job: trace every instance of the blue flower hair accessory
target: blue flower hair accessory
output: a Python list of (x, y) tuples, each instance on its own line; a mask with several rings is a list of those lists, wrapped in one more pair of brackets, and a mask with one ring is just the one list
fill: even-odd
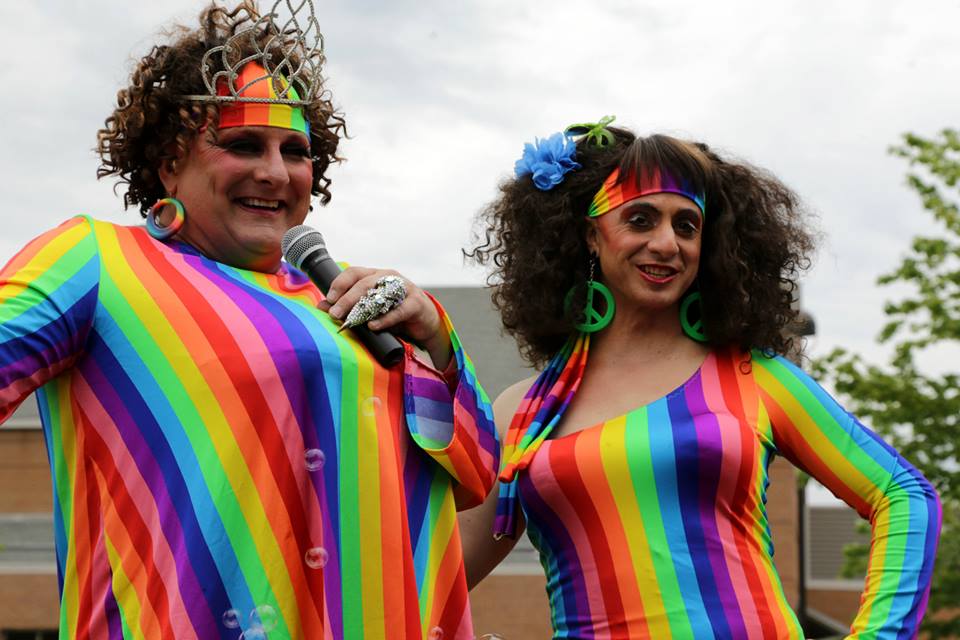
[(545, 139), (536, 138), (534, 142), (525, 144), (522, 158), (515, 163), (515, 175), (519, 178), (531, 174), (535, 186), (542, 191), (550, 190), (564, 180), (564, 175), (570, 171), (582, 167), (574, 159), (576, 151), (576, 145), (574, 141), (562, 132), (558, 132)]

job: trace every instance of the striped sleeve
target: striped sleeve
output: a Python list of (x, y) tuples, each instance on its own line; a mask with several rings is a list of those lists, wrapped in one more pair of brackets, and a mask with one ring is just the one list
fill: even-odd
[(477, 380), (473, 363), (465, 352), (449, 318), (440, 303), (431, 297), (449, 334), (457, 371), (455, 380), (446, 381), (442, 374), (420, 362), (408, 344), (406, 351), (404, 386), (404, 401), (408, 429), (414, 441), (449, 473), (455, 482), (454, 495), (458, 509), (466, 509), (481, 503), (492, 488), (499, 465), (499, 445), (489, 399)]
[(866, 581), (860, 608), (849, 637), (862, 639), (915, 638), (926, 607), (941, 521), (939, 498), (930, 483), (908, 462), (879, 437), (849, 414), (813, 380), (797, 367), (782, 357), (769, 358), (755, 352), (753, 370), (769, 420), (774, 444), (779, 452), (819, 481), (871, 523), (872, 532)]
[(0, 270), (0, 423), (6, 420), (29, 394), (71, 366), (83, 348), (93, 322), (99, 279), (99, 260), (91, 225), (86, 218), (77, 217), (34, 239)]

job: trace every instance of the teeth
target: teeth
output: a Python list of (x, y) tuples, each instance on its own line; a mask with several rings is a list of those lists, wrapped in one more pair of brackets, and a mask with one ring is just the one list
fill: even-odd
[(645, 265), (640, 268), (647, 273), (656, 277), (664, 277), (672, 275), (675, 272), (671, 269), (667, 268), (663, 268)]
[(266, 200), (254, 198), (244, 198), (239, 200), (243, 205), (265, 208), (275, 209), (279, 208), (280, 202), (276, 200)]

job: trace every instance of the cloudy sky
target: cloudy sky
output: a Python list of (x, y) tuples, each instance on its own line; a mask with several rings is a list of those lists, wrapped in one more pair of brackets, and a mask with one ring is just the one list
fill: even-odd
[[(341, 146), (349, 161), (332, 170), (334, 200), (306, 220), (323, 232), (335, 257), (357, 264), (394, 267), (422, 284), (480, 284), (484, 273), (463, 266), (460, 249), (470, 244), (473, 217), (494, 196), (497, 181), (510, 174), (525, 141), (607, 114), (641, 133), (660, 131), (703, 141), (727, 153), (771, 169), (804, 198), (825, 237), (815, 268), (804, 280), (803, 306), (816, 317), (818, 335), (810, 347), (815, 355), (842, 344), (877, 360), (883, 353), (872, 342), (882, 323), (882, 303), (897, 291), (875, 287), (876, 276), (895, 267), (914, 234), (939, 232), (904, 185), (904, 163), (885, 152), (907, 130), (930, 136), (943, 127), (960, 125), (960, 51), (956, 38), (960, 0), (925, 0), (923, 6), (892, 0), (671, 2), (632, 0), (557, 1), (320, 0), (317, 6), (326, 40), (329, 87), (348, 120), (352, 138)], [(194, 0), (143, 2), (93, 0), (25, 0), (0, 6), (0, 36), (14, 63), (2, 66), (0, 165), (5, 227), (0, 239), (0, 261), (6, 261), (25, 241), (77, 212), (131, 225), (140, 219), (135, 211), (125, 212), (109, 181), (96, 182), (95, 136), (135, 58), (147, 50), (164, 24), (193, 20), (203, 4)], [(943, 353), (930, 356), (933, 366), (946, 366)]]

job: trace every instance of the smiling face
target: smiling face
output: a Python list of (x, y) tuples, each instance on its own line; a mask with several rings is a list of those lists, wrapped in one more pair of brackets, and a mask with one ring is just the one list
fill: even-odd
[(614, 294), (618, 308), (625, 305), (645, 312), (676, 308), (682, 296), (695, 280), (699, 266), (702, 237), (703, 219), (699, 208), (689, 198), (673, 193), (657, 193), (635, 198), (592, 220), (588, 243), (591, 251), (598, 255), (604, 281)]
[(302, 223), (308, 213), (312, 183), (312, 165), (309, 140), (303, 133), (289, 129), (265, 126), (239, 126), (219, 130), (215, 143), (203, 132), (192, 143), (186, 156), (179, 161), (176, 172), (166, 165), (161, 167), (160, 175), (168, 194), (182, 201), (186, 210), (186, 223), (177, 237), (193, 246), (209, 258), (234, 266), (264, 272), (275, 272), (281, 261), (280, 242), (284, 233), (291, 227)]

